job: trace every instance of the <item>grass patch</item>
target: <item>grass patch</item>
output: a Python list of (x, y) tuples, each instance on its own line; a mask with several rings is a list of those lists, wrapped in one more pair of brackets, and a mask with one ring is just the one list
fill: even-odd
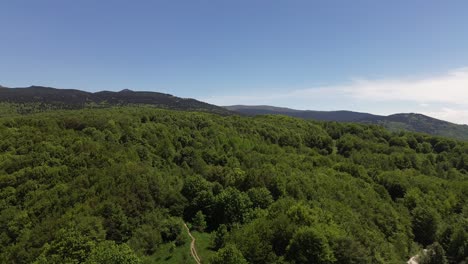
[(142, 258), (143, 263), (146, 264), (197, 264), (193, 258), (190, 253), (190, 244), (191, 240), (188, 235), (184, 237), (185, 244), (181, 246), (177, 247), (172, 243), (162, 244), (155, 254), (151, 256), (145, 257)]
[(208, 263), (208, 262), (214, 254), (215, 255), (216, 251), (213, 251), (211, 247), (212, 245), (212, 241), (214, 234), (215, 233), (202, 233), (195, 231), (191, 231), (192, 235), (195, 237), (196, 241), (196, 247), (198, 254), (201, 259), (202, 263)]
[[(184, 235), (185, 244), (181, 246), (177, 247), (171, 243), (162, 244), (159, 248), (157, 252), (151, 256), (146, 257), (142, 257), (143, 264), (197, 264), (193, 258), (190, 253), (190, 246), (191, 240), (188, 235)], [(190, 231), (196, 240), (196, 246), (197, 252), (203, 264), (208, 263), (211, 258), (216, 252), (211, 249), (212, 240), (214, 233), (203, 233), (195, 231)]]

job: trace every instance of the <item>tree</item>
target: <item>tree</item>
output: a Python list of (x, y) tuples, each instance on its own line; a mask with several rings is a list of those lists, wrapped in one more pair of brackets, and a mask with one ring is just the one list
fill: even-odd
[(267, 188), (262, 187), (260, 188), (253, 188), (249, 189), (247, 193), (249, 197), (253, 204), (253, 207), (257, 207), (259, 208), (266, 209), (269, 205), (273, 203), (273, 198), (270, 192)]
[(204, 214), (200, 211), (198, 211), (195, 215), (192, 220), (192, 225), (197, 231), (202, 232), (204, 231), (207, 226), (205, 219), (205, 218)]
[(106, 201), (102, 206), (102, 215), (105, 219), (104, 222), (104, 226), (106, 230), (106, 239), (111, 240), (118, 242), (126, 241), (128, 238), (130, 232), (130, 228), (128, 224), (128, 220), (121, 206), (110, 201)]
[(468, 258), (468, 232), (465, 231), (466, 226), (461, 228), (461, 226), (456, 228), (450, 238), (450, 240), (447, 246), (447, 254), (456, 261), (460, 262)]
[(360, 244), (353, 240), (349, 238), (339, 239), (339, 240), (335, 241), (334, 252), (337, 262), (335, 263), (344, 264), (354, 264), (369, 263), (373, 263), (369, 256), (370, 252)]
[(217, 218), (217, 224), (223, 224), (243, 223), (245, 214), (251, 209), (252, 203), (249, 198), (246, 194), (232, 187), (228, 187), (216, 196), (216, 209), (215, 215)]
[(435, 242), (435, 243), (428, 247), (428, 249), (424, 252), (419, 260), (419, 264), (446, 264), (448, 263), (447, 259), (445, 255), (445, 251), (441, 245), (439, 243)]
[(213, 247), (216, 251), (217, 250), (225, 246), (226, 238), (227, 233), (228, 235), (228, 231), (226, 225), (223, 224), (219, 226), (215, 233), (215, 235), (213, 241)]
[(316, 229), (309, 227), (303, 227), (296, 232), (291, 240), (286, 253), (286, 258), (295, 264), (309, 264), (307, 263), (326, 264), (332, 263), (336, 260), (332, 250), (329, 245), (326, 237)]
[(413, 217), (412, 225), (413, 229), (413, 232), (415, 236), (415, 240), (420, 243), (424, 246), (427, 246), (431, 244), (435, 241), (438, 229), (439, 221), (439, 217), (437, 213), (432, 209), (421, 207), (417, 207), (412, 211)]
[(164, 242), (167, 242), (174, 241), (182, 234), (183, 230), (183, 225), (182, 220), (177, 218), (171, 217), (172, 218), (165, 219), (162, 224), (161, 231), (161, 235)]
[(122, 244), (118, 245), (113, 241), (105, 241), (98, 244), (91, 252), (87, 260), (83, 263), (88, 264), (137, 264), (141, 263), (140, 259), (139, 259), (127, 244)]
[(211, 185), (213, 185), (202, 177), (197, 175), (193, 176), (190, 176), (185, 179), (183, 188), (181, 192), (187, 199), (191, 200), (195, 198), (200, 192), (205, 191), (211, 191)]
[(154, 253), (162, 242), (162, 239), (160, 231), (147, 224), (144, 224), (135, 230), (132, 237), (128, 242), (131, 247), (137, 252), (148, 255), (150, 255)]
[(80, 263), (86, 260), (87, 257), (91, 251), (95, 246), (95, 242), (88, 237), (81, 233), (77, 230), (73, 228), (67, 229), (61, 229), (57, 238), (49, 244), (44, 245), (43, 251), (35, 263), (39, 264), (46, 263)]
[(332, 138), (321, 128), (315, 125), (310, 127), (304, 139), (305, 145), (311, 148), (316, 148), (322, 150), (324, 154), (331, 154), (333, 151), (333, 147), (334, 147)]
[(448, 140), (442, 139), (441, 140), (437, 142), (434, 146), (434, 150), (438, 153), (444, 152), (445, 151), (449, 151), (451, 149), (450, 142)]
[(402, 147), (407, 148), (408, 146), (407, 139), (404, 137), (392, 137), (389, 142), (390, 146)]
[(227, 245), (227, 246), (223, 248), (211, 259), (210, 263), (213, 264), (248, 264), (248, 263), (241, 253), (235, 246), (236, 245)]
[(365, 144), (363, 140), (360, 138), (356, 136), (348, 134), (346, 134), (340, 138), (337, 142), (336, 144), (338, 152), (341, 155), (348, 157), (350, 156), (351, 152), (355, 151), (359, 151), (363, 148)]

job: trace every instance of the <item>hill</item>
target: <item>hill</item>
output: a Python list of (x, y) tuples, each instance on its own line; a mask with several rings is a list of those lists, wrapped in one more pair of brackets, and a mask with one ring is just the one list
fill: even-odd
[(419, 114), (398, 114), (387, 116), (382, 116), (365, 113), (346, 111), (321, 111), (299, 110), (269, 106), (245, 106), (239, 105), (222, 107), (188, 98), (181, 98), (168, 94), (153, 92), (123, 90), (118, 92), (108, 91), (102, 91), (93, 93), (74, 89), (61, 89), (38, 86), (32, 86), (25, 88), (9, 88), (0, 86), (0, 115), (6, 112), (16, 112), (21, 114), (41, 112), (49, 110), (66, 109), (101, 108), (116, 106), (148, 105), (153, 107), (178, 110), (207, 112), (225, 115), (237, 113), (244, 115), (280, 114), (300, 118), (324, 121), (353, 122), (381, 125), (392, 131), (404, 130), (454, 138), (461, 140), (468, 140), (468, 126), (455, 124)]
[(386, 116), (376, 115), (365, 113), (346, 111), (322, 111), (300, 110), (269, 106), (251, 106), (236, 105), (232, 106), (224, 106), (228, 110), (248, 115), (274, 114), (278, 114), (307, 119), (326, 121), (349, 122), (367, 123), (381, 125), (392, 131), (404, 130), (423, 133), (468, 141), (468, 125), (459, 125), (420, 114), (411, 113), (397, 114)]
[(279, 114), (284, 115), (306, 119), (310, 119), (322, 121), (354, 122), (358, 122), (365, 119), (370, 119), (380, 117), (375, 115), (364, 113), (349, 111), (323, 111), (301, 110), (286, 108), (270, 106), (256, 106), (236, 105), (224, 107), (229, 110), (247, 115)]
[(437, 119), (422, 114), (410, 113), (404, 113), (400, 114), (396, 114), (382, 117), (372, 117), (358, 121), (364, 123), (369, 123), (381, 125), (393, 131), (402, 130), (402, 129), (410, 131), (426, 133), (428, 134), (453, 138), (461, 140), (468, 141), (468, 125), (460, 125)]
[[(79, 90), (69, 89), (60, 89), (48, 87), (36, 86), (32, 86), (25, 88), (8, 88), (0, 86), (0, 102), (19, 104), (35, 104), (38, 111), (50, 108), (55, 109), (78, 109), (86, 107), (103, 107), (133, 105), (151, 105), (155, 107), (181, 110), (200, 111), (211, 112), (221, 114), (233, 114), (223, 108), (196, 100), (177, 97), (167, 94), (155, 92), (133, 91), (127, 89), (117, 92), (107, 91), (103, 91), (92, 93)], [(25, 108), (18, 108), (19, 111), (35, 111), (27, 107)]]
[(184, 221), (194, 230), (202, 263), (218, 264), (309, 263), (403, 263), (423, 248), (437, 248), (439, 254), (445, 254), (451, 263), (460, 263), (468, 257), (468, 172), (468, 143), (411, 132), (392, 133), (382, 127), (366, 124), (323, 122), (280, 116), (260, 116), (252, 117), (157, 109), (150, 107), (113, 107), (50, 111), (25, 115), (0, 117), (0, 263), (122, 263), (190, 263), (189, 240), (184, 229)]

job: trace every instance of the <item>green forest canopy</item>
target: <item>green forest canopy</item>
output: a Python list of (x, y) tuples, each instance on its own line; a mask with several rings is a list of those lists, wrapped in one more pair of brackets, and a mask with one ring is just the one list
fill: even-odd
[(407, 132), (392, 133), (379, 126), (308, 121), (282, 116), (242, 117), (156, 109), (147, 107), (117, 107), (108, 109), (60, 110), (21, 116), (5, 115), (0, 120), (0, 263), (154, 263), (163, 246), (179, 247), (187, 242), (182, 223), (189, 222), (196, 230), (213, 233), (213, 247), (218, 253), (210, 262), (219, 263), (402, 263), (423, 248), (434, 246), (451, 263), (460, 263), (468, 258), (468, 143)]

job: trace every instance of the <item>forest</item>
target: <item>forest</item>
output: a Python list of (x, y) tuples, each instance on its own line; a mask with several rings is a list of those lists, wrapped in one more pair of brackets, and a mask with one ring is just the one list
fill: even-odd
[(188, 249), (190, 240), (184, 227), (185, 222), (197, 238), (200, 256), (202, 263), (221, 264), (263, 263), (288, 264), (316, 263), (320, 264), (405, 263), (411, 256), (420, 255), (420, 263), (468, 263), (468, 142), (410, 132), (391, 132), (377, 125), (311, 121), (284, 116), (265, 115), (252, 117), (172, 110), (141, 106), (120, 107), (48, 111), (21, 115), (1, 110), (0, 126), (0, 263), (193, 263)]

